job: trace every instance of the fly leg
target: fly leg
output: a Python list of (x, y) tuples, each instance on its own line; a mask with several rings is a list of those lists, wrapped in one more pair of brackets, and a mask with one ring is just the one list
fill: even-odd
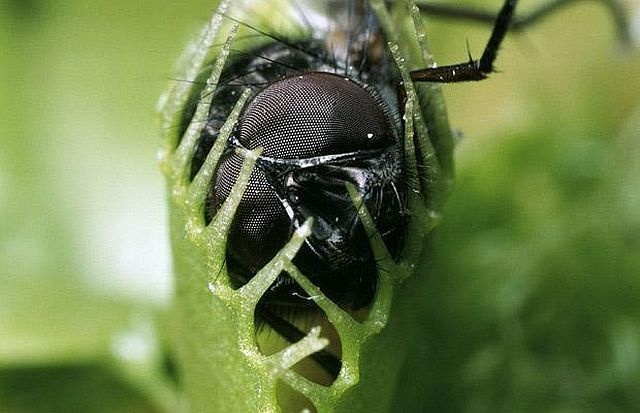
[(496, 18), (491, 35), (483, 53), (479, 60), (475, 60), (470, 57), (468, 62), (451, 65), (421, 69), (410, 72), (412, 81), (419, 82), (451, 83), (469, 81), (477, 81), (485, 79), (488, 75), (494, 71), (493, 64), (497, 56), (497, 52), (504, 38), (512, 23), (517, 0), (506, 0)]
[[(451, 65), (416, 70), (411, 73), (411, 79), (416, 82), (454, 83), (468, 81), (479, 81), (487, 78), (490, 73), (494, 72), (493, 64), (500, 46), (508, 30), (517, 31), (535, 23), (552, 13), (579, 0), (554, 0), (542, 6), (523, 16), (515, 16), (514, 11), (518, 0), (506, 0), (496, 18), (492, 13), (476, 9), (468, 8), (463, 8), (447, 5), (430, 3), (423, 0), (419, 4), (422, 11), (431, 15), (475, 21), (483, 23), (493, 23), (493, 29), (484, 51), (480, 59), (475, 61), (471, 56), (467, 62)], [(631, 44), (629, 28), (622, 9), (617, 0), (601, 0), (610, 11), (615, 21), (619, 37), (624, 44)]]

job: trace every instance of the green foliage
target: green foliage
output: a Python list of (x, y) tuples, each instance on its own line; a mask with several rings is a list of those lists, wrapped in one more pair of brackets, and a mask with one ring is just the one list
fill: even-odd
[[(613, 30), (596, 1), (577, 4), (511, 40), (504, 47), (497, 63), (501, 71), (483, 84), (447, 86), (444, 90), (453, 124), (466, 135), (457, 148), (457, 178), (442, 224), (430, 239), (429, 250), (415, 276), (406, 281), (396, 294), (411, 298), (394, 302), (394, 313), (383, 335), (397, 333), (413, 337), (405, 368), (378, 378), (394, 396), (394, 411), (482, 411), (627, 412), (640, 410), (640, 292), (640, 179), (638, 54), (616, 54)], [(135, 181), (142, 195), (132, 216), (139, 220), (162, 209), (161, 183), (151, 155), (157, 141), (151, 107), (165, 82), (172, 61), (193, 27), (203, 23), (213, 6), (206, 1), (157, 6), (157, 2), (71, 1), (4, 3), (22, 7), (0, 7), (0, 45), (2, 49), (0, 99), (5, 115), (0, 124), (0, 226), (0, 412), (67, 412), (171, 411), (171, 382), (166, 382), (163, 355), (167, 324), (161, 321), (155, 335), (146, 333), (159, 310), (156, 302), (110, 291), (111, 282), (86, 282), (103, 269), (82, 258), (77, 246), (95, 241), (83, 230), (99, 223), (86, 207), (88, 199), (106, 211), (121, 208), (119, 191), (103, 187), (101, 177), (113, 174), (124, 184), (142, 174), (152, 178)], [(475, 55), (486, 38), (487, 29), (426, 20), (434, 55), (441, 64), (465, 59), (464, 40), (469, 39)], [(118, 359), (111, 345), (128, 332), (139, 332), (151, 346), (145, 356), (134, 362)], [(141, 249), (134, 254), (150, 265), (159, 258)], [(390, 344), (386, 352), (372, 353), (381, 363), (396, 350)], [(94, 253), (108, 261), (106, 243)], [(148, 273), (148, 288), (161, 281)], [(101, 280), (119, 276), (109, 272)], [(148, 196), (149, 185), (157, 189)]]

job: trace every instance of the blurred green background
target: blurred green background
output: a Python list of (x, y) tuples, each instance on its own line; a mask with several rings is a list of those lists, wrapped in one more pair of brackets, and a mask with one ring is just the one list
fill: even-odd
[[(463, 133), (457, 152), (457, 184), (447, 205), (444, 222), (432, 238), (421, 276), (429, 279), (421, 301), (406, 304), (415, 314), (415, 332), (424, 336), (424, 347), (416, 350), (414, 362), (424, 364), (424, 377), (407, 377), (402, 397), (413, 400), (417, 411), (486, 412), (640, 412), (640, 51), (621, 49), (609, 16), (597, 1), (579, 2), (506, 41), (498, 60), (499, 73), (483, 83), (444, 86), (452, 125)], [(172, 75), (172, 65), (185, 44), (210, 17), (214, 1), (0, 0), (0, 143), (0, 412), (156, 412), (172, 397), (163, 380), (166, 342), (162, 327), (172, 288), (163, 182), (155, 160), (158, 132), (155, 102)], [(481, 25), (428, 19), (431, 46), (440, 65), (465, 60), (467, 39), (474, 54), (479, 56), (490, 29)], [(640, 34), (640, 3), (625, 1), (636, 34)], [(466, 2), (497, 10), (500, 0)], [(522, 12), (541, 2), (521, 0)]]

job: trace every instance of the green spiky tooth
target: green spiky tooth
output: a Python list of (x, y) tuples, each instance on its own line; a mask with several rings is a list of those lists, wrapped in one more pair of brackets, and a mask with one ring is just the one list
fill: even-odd
[(312, 328), (311, 328), (307, 335), (299, 341), (290, 345), (276, 354), (269, 356), (269, 360), (276, 368), (275, 374), (279, 376), (285, 371), (289, 369), (306, 357), (327, 347), (330, 342), (325, 338), (320, 337), (321, 328), (317, 326)]
[(290, 262), (294, 258), (306, 239), (310, 236), (313, 219), (310, 218), (294, 232), (290, 240), (276, 255), (276, 256), (253, 276), (245, 285), (238, 289), (238, 293), (242, 295), (244, 304), (253, 310), (260, 299), (282, 271), (286, 262)]
[(177, 78), (181, 81), (172, 83), (162, 95), (158, 103), (158, 109), (161, 115), (161, 125), (163, 132), (162, 138), (166, 143), (163, 149), (163, 157), (169, 154), (176, 145), (178, 137), (172, 133), (177, 118), (182, 112), (194, 83), (202, 70), (205, 61), (216, 38), (230, 4), (231, 0), (222, 0), (217, 10), (213, 15), (209, 23), (203, 30), (195, 42), (189, 44), (177, 63)]
[[(236, 211), (248, 184), (252, 172), (256, 162), (262, 150), (261, 147), (251, 151), (246, 151), (243, 153), (244, 161), (237, 179), (233, 186), (229, 195), (222, 205), (220, 209), (206, 229), (206, 233), (207, 248), (213, 249), (217, 248), (222, 249), (225, 247), (227, 234), (229, 231)], [(207, 188), (202, 188), (202, 192), (206, 192)]]
[[(414, 132), (414, 121), (413, 116), (405, 117), (405, 126), (404, 147), (405, 163), (407, 180), (408, 194), (410, 199), (419, 198), (420, 189), (420, 185), (418, 167), (415, 153)], [(415, 104), (412, 97), (407, 97), (404, 113), (413, 113)]]
[[(429, 131), (420, 111), (414, 109), (412, 118), (413, 126), (415, 133), (413, 137), (413, 144), (417, 149), (413, 151), (414, 157), (416, 153), (421, 155), (419, 162), (423, 172), (419, 174), (423, 195), (423, 199), (428, 203), (434, 199), (432, 192), (436, 187), (435, 183), (438, 181), (440, 174), (440, 165), (433, 146), (429, 137)], [(392, 56), (399, 68), (408, 99), (410, 99), (414, 102), (419, 102), (415, 87), (410, 77), (407, 67), (404, 55), (397, 42), (389, 42), (388, 47)], [(410, 113), (405, 113), (405, 123), (408, 119)]]
[[(420, 10), (413, 0), (405, 0), (404, 2), (406, 7), (409, 11), (413, 24), (418, 45), (422, 55), (422, 64), (426, 67), (430, 67), (436, 64), (431, 52), (427, 39), (427, 33)], [(434, 86), (438, 87), (440, 86), (436, 85)]]
[(237, 33), (238, 25), (234, 25), (231, 29), (223, 46), (216, 59), (213, 70), (200, 94), (200, 98), (197, 105), (195, 113), (190, 122), (187, 129), (178, 146), (173, 158), (171, 167), (174, 175), (173, 180), (183, 186), (187, 185), (189, 178), (189, 167), (198, 142), (206, 124), (212, 102), (214, 92), (225, 64), (229, 55), (231, 45), (235, 39)]
[(287, 272), (303, 289), (311, 298), (325, 313), (329, 321), (333, 324), (340, 336), (351, 334), (355, 333), (360, 328), (360, 324), (356, 322), (350, 314), (342, 309), (321, 292), (319, 288), (315, 285), (292, 263), (288, 262), (284, 267)]
[(363, 225), (366, 231), (372, 247), (374, 258), (381, 268), (383, 273), (388, 273), (393, 275), (397, 269), (396, 265), (381, 236), (376, 227), (375, 223), (368, 210), (361, 195), (353, 184), (347, 183), (347, 190), (358, 213), (359, 218)]
[(202, 216), (203, 208), (209, 189), (216, 166), (223, 152), (227, 142), (239, 118), (241, 112), (245, 104), (251, 95), (251, 90), (246, 88), (241, 95), (221, 129), (220, 129), (218, 137), (206, 158), (204, 163), (191, 183), (187, 197), (189, 204), (195, 208), (194, 213)]

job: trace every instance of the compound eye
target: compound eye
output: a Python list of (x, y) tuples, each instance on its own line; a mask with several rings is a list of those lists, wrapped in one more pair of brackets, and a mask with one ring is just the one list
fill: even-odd
[(285, 159), (297, 159), (325, 155), (341, 154), (388, 145), (393, 139), (387, 117), (379, 101), (373, 95), (350, 79), (332, 74), (319, 72), (311, 72), (274, 82), (257, 95), (247, 107), (239, 123), (237, 139), (248, 149), (263, 147), (263, 156)]

